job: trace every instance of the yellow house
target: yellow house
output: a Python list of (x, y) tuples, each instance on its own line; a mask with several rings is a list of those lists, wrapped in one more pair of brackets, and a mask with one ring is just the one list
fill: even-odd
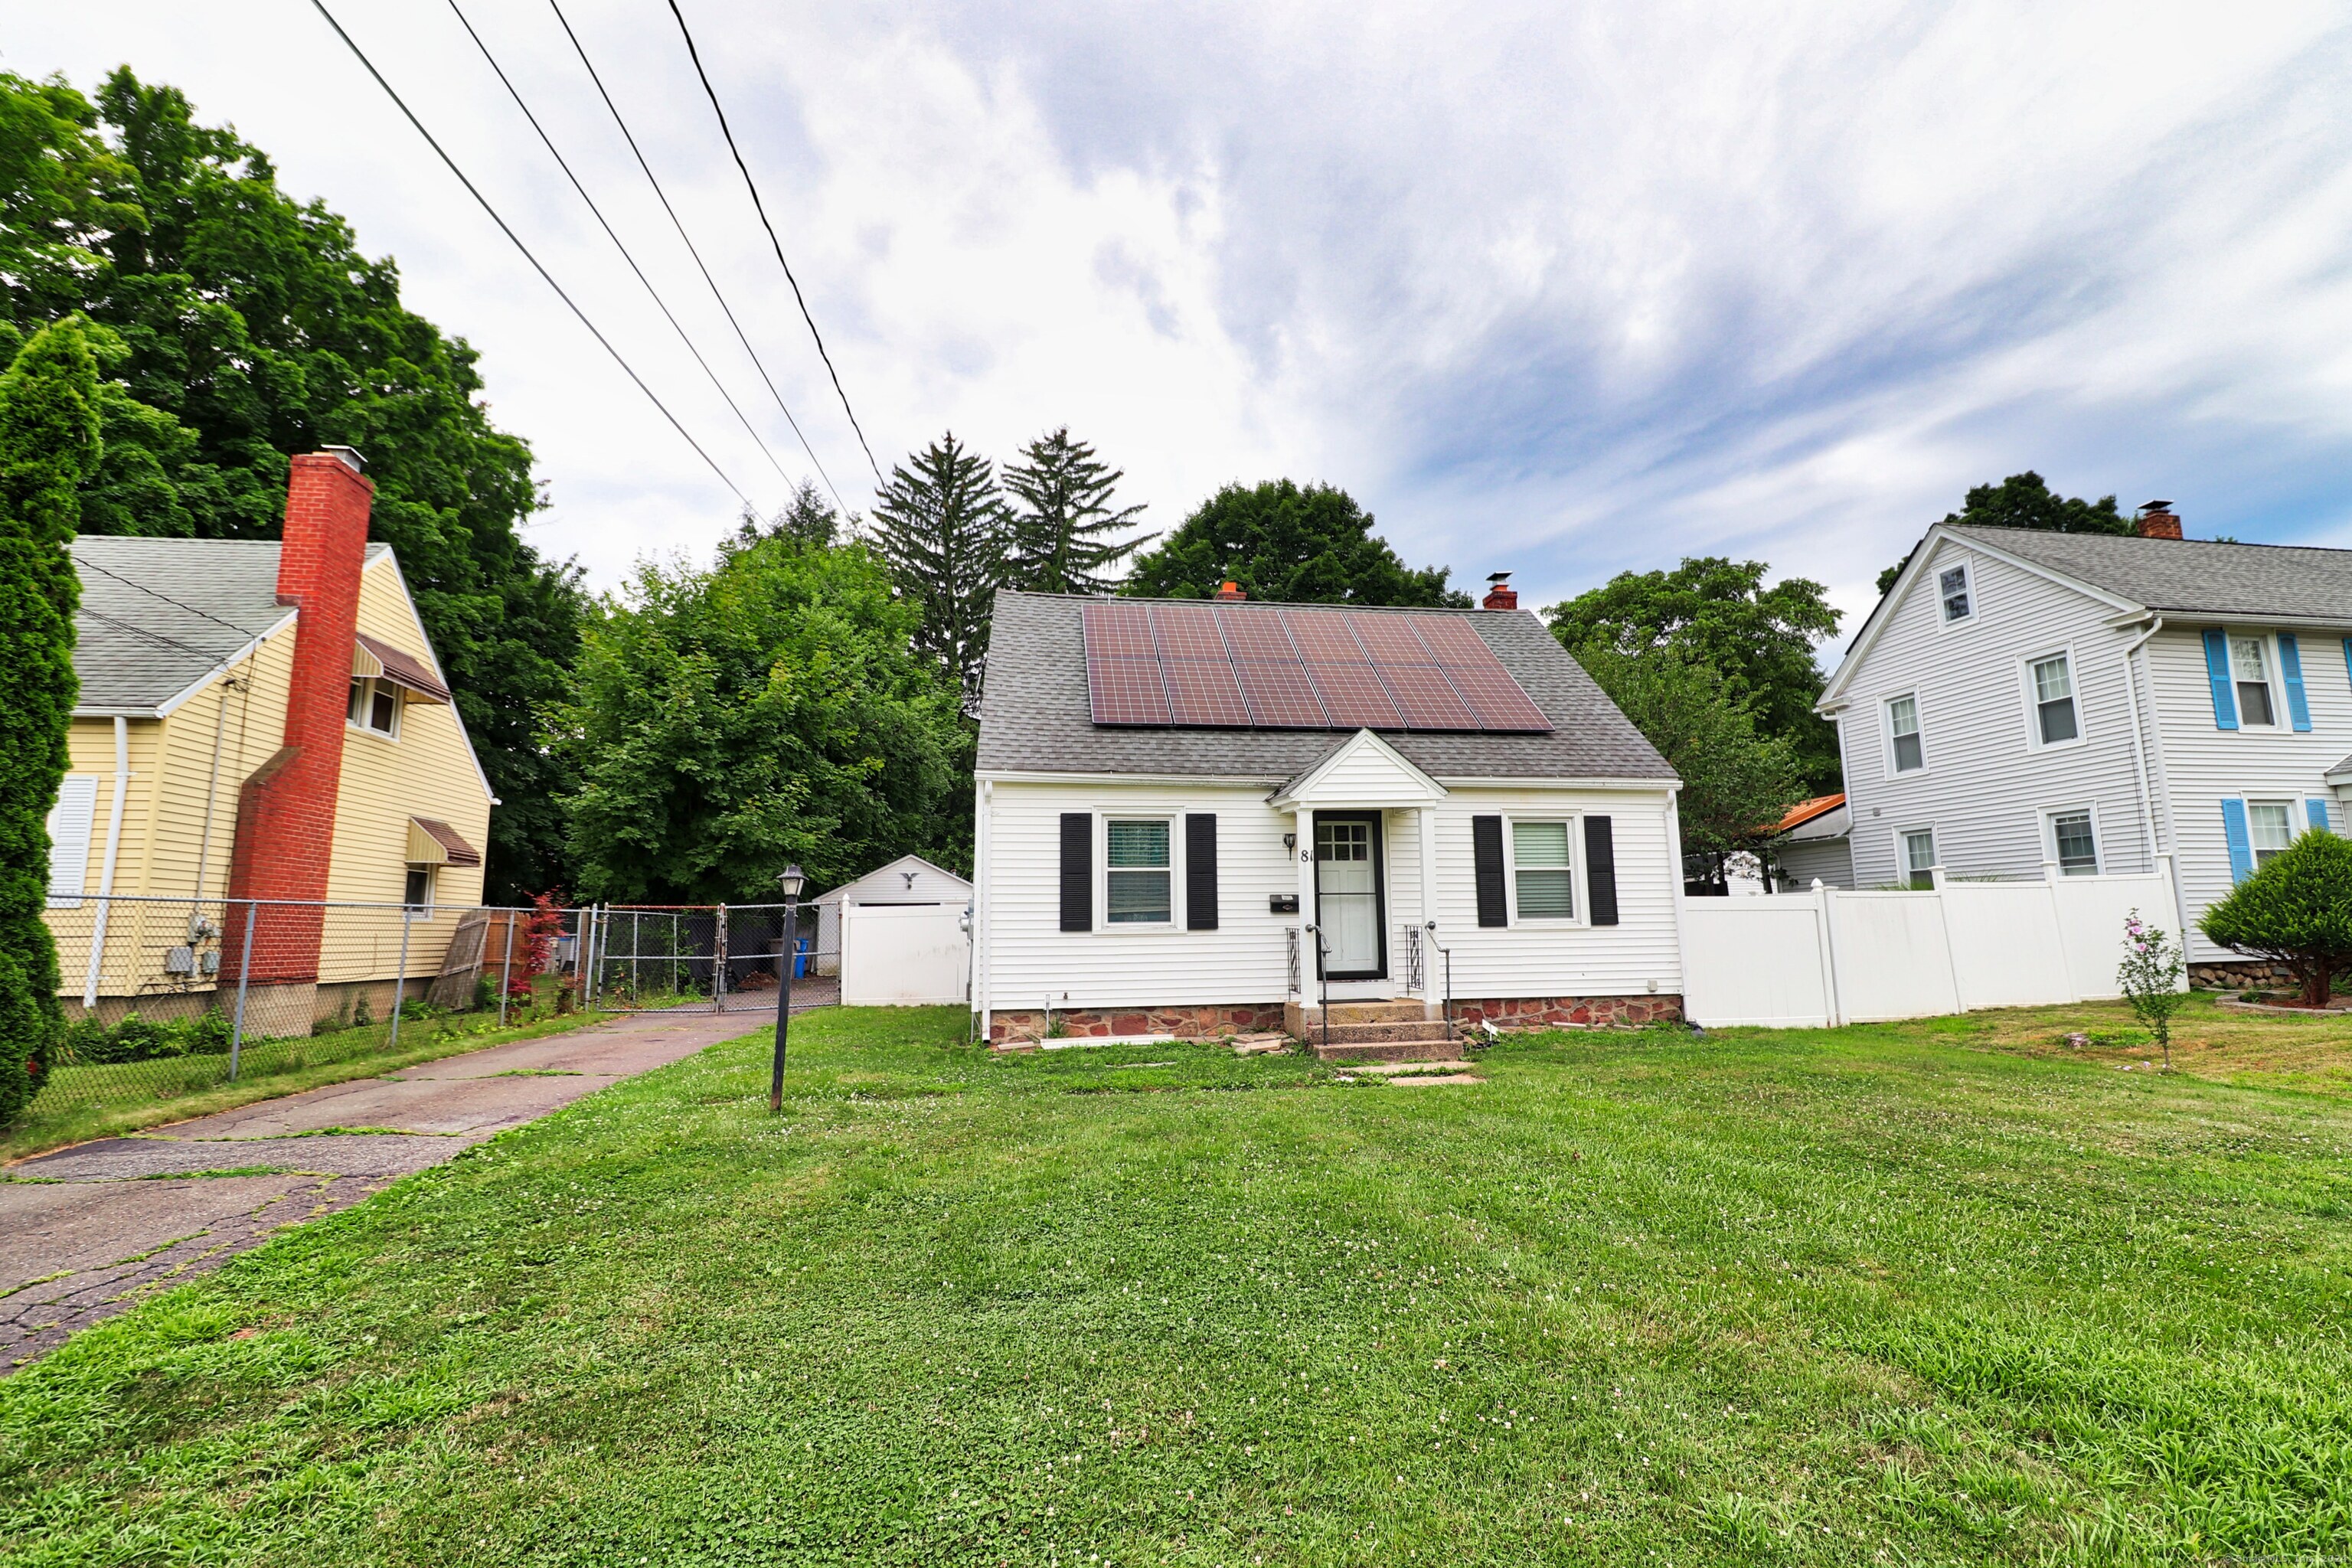
[(380, 1017), (402, 975), (410, 995), (439, 976), (467, 910), (482, 901), (482, 856), (493, 799), (391, 547), (365, 539), (371, 487), (348, 448), (295, 458), (282, 542), (81, 536), (71, 546), (81, 586), (76, 662), (81, 689), (70, 729), (70, 770), (52, 815), (48, 919), (58, 938), (64, 999), (112, 1018), (135, 1008), (153, 1016), (223, 1004), (243, 981), (260, 1032), (291, 1033), (361, 1003)]

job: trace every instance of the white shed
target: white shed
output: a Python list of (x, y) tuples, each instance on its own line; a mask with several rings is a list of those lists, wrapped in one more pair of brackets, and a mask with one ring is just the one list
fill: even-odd
[(971, 901), (973, 884), (917, 855), (908, 854), (817, 898), (818, 929), (813, 972), (821, 974), (837, 974), (841, 943), (841, 912), (844, 905), (913, 907), (950, 906), (960, 910)]

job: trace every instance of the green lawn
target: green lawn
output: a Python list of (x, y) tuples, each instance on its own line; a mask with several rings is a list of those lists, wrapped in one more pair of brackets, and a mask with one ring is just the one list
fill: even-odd
[(2129, 1044), (2070, 1054), (2052, 1042), (2066, 1026), (2120, 1027), (2110, 1007), (1828, 1032), (1547, 1036), (1503, 1044), (1475, 1089), (1340, 1088), (1311, 1063), (1167, 1046), (996, 1059), (967, 1046), (956, 1014), (839, 1012), (796, 1020), (785, 1116), (765, 1114), (765, 1037), (744, 1039), (587, 1100), (85, 1334), (0, 1385), (0, 1561), (15, 1563), (1604, 1563), (2342, 1561), (2352, 1542), (2352, 1100), (2306, 1082), (2327, 1069), (2297, 1034), (2290, 1080), (2260, 1082), (2259, 1047), (2241, 1051), (2234, 1082), (2141, 1071)]

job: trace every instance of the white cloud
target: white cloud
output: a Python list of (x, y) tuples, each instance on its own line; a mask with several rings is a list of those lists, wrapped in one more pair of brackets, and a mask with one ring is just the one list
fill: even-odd
[[(1516, 566), (1532, 599), (1704, 550), (1757, 556), (1832, 583), (1849, 612), (1865, 608), (1874, 575), (1970, 484), (2034, 466), (2068, 492), (2179, 499), (2193, 531), (2352, 542), (2351, 291), (2339, 267), (2352, 210), (2340, 89), (2351, 47), (2332, 7), (1983, 4), (1894, 13), (1878, 5), (1114, 7), (1033, 3), (871, 10), (705, 0), (687, 6), (842, 374), (883, 462), (948, 427), (997, 455), (1062, 421), (1099, 446), (1166, 527), (1221, 481), (1286, 473), (1346, 484), (1413, 563)], [(289, 187), (349, 213), (368, 248), (399, 256), (412, 304), (480, 346), (499, 418), (535, 444), (554, 504), (536, 536), (609, 582), (638, 552), (709, 541), (734, 504), (468, 205), (325, 29), (299, 9), (235, 30), (188, 8), (125, 0), (102, 22), (68, 11), (17, 20), (5, 65), (89, 81), (121, 57), (271, 150)], [(338, 14), (740, 482), (769, 502), (781, 484), (655, 317), (443, 10), (344, 0)], [(663, 7), (582, 3), (579, 23), (836, 483), (860, 505), (872, 481), (748, 210)], [(541, 5), (473, 0), (468, 7), (785, 460), (803, 468)]]

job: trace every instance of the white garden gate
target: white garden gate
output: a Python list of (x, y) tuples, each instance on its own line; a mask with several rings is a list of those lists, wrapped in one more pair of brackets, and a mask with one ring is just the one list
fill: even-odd
[(2133, 910), (2169, 931), (2178, 918), (2169, 858), (2161, 857), (2155, 874), (2049, 879), (2036, 882), (1952, 882), (1937, 870), (1931, 890), (1843, 891), (1815, 885), (1809, 893), (1683, 901), (1685, 1016), (1701, 1026), (1815, 1026), (1954, 1014), (1978, 1008), (2047, 1005), (2116, 996), (2125, 918)]
[(970, 997), (971, 946), (966, 909), (959, 906), (846, 904), (841, 910), (840, 959), (841, 1001), (845, 1005), (913, 1005), (964, 1003)]

